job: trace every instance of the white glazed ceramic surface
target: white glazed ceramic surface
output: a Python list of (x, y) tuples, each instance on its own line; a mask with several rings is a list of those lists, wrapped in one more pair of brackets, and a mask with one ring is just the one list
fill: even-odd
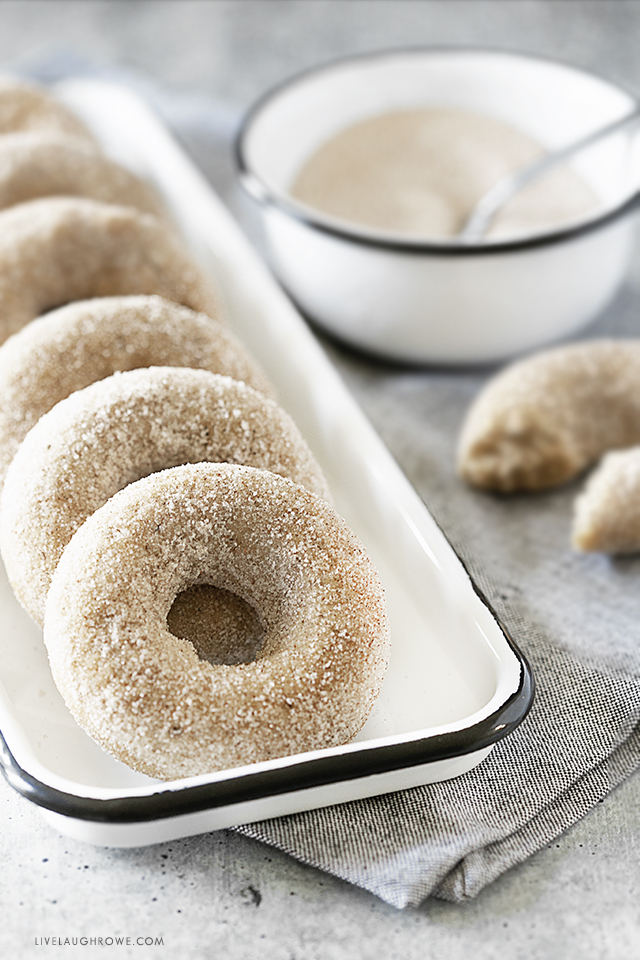
[(63, 85), (59, 93), (94, 130), (109, 152), (157, 185), (193, 250), (219, 284), (229, 321), (276, 383), (282, 405), (292, 413), (326, 472), (338, 509), (362, 539), (379, 570), (387, 592), (392, 628), (392, 655), (388, 675), (373, 713), (355, 744), (163, 785), (132, 771), (103, 752), (73, 721), (52, 681), (41, 634), (18, 605), (4, 577), (0, 579), (3, 649), (0, 661), (0, 728), (21, 775), (7, 763), (8, 775), (24, 793), (25, 775), (69, 797), (103, 801), (190, 795), (200, 786), (226, 788), (257, 772), (286, 777), (287, 790), (193, 811), (128, 823), (65, 815), (65, 808), (43, 811), (57, 828), (93, 843), (135, 846), (451, 777), (475, 766), (488, 752), (487, 744), (470, 742), (460, 756), (426, 756), (426, 762), (400, 769), (383, 768), (366, 777), (346, 777), (308, 789), (300, 789), (301, 775), (311, 762), (328, 757), (356, 762), (364, 751), (386, 746), (393, 750), (421, 739), (474, 730), (522, 690), (523, 666), (434, 521), (346, 391), (320, 347), (205, 182), (147, 108), (130, 93), (110, 85), (81, 81)]
[(461, 251), (455, 241), (423, 242), (339, 222), (290, 199), (287, 192), (298, 170), (315, 148), (349, 123), (386, 110), (432, 105), (462, 108), (491, 115), (522, 130), (552, 150), (628, 113), (636, 105), (632, 97), (606, 81), (557, 63), (505, 53), (433, 50), (400, 52), (345, 61), (298, 78), (266, 98), (250, 115), (238, 148), (244, 184), (260, 203), (274, 268), (298, 304), (333, 335), (357, 347), (407, 362), (476, 363), (501, 360), (570, 334), (591, 321), (611, 299), (624, 277), (634, 237), (633, 218), (606, 219), (634, 198), (640, 186), (640, 140), (635, 130), (619, 133), (575, 159), (572, 165), (602, 201), (598, 214), (555, 232), (508, 242), (486, 242)]

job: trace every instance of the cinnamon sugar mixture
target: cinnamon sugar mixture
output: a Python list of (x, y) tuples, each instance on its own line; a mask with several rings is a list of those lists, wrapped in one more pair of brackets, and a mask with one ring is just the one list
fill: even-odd
[[(541, 146), (520, 130), (497, 119), (469, 111), (444, 107), (399, 110), (370, 117), (343, 129), (321, 146), (304, 164), (289, 190), (292, 197), (332, 217), (385, 231), (419, 237), (453, 237), (459, 232), (478, 201), (492, 186), (508, 174), (534, 160), (543, 153)], [(522, 191), (498, 214), (488, 236), (501, 237), (539, 230), (580, 217), (598, 208), (598, 199), (584, 181), (570, 169), (560, 168)]]

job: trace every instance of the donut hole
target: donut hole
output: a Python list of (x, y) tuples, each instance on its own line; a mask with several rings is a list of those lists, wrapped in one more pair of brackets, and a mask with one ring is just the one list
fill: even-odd
[(214, 664), (231, 665), (256, 661), (264, 642), (266, 629), (256, 610), (245, 600), (233, 592), (207, 584), (197, 584), (178, 593), (167, 616), (167, 625), (172, 635), (191, 642), (201, 660)]

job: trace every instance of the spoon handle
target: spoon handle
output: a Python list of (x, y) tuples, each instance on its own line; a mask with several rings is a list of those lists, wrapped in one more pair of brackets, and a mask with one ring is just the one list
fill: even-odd
[(635, 123), (640, 119), (640, 104), (632, 111), (615, 121), (588, 134), (582, 138), (554, 151), (545, 154), (539, 159), (502, 179), (479, 200), (458, 235), (458, 239), (464, 243), (473, 243), (483, 238), (499, 210), (523, 188), (536, 179), (582, 150)]

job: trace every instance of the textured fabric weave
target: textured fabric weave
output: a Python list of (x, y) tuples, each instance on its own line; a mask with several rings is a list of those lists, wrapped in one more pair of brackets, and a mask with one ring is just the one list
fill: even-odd
[(536, 703), (528, 719), (478, 767), (455, 780), (240, 828), (241, 832), (277, 846), (300, 859), (361, 886), (399, 907), (416, 904), (429, 895), (455, 901), (473, 897), (489, 882), (554, 839), (584, 815), (637, 766), (640, 755), (640, 733), (634, 728), (640, 704), (640, 679), (623, 675), (609, 675), (598, 667), (581, 664), (540, 637), (524, 635), (523, 630), (517, 635), (529, 657), (538, 683)]
[[(537, 685), (535, 704), (527, 720), (476, 769), (449, 782), (240, 828), (242, 832), (289, 852), (293, 856), (365, 888), (397, 907), (416, 904), (429, 895), (457, 902), (474, 896), (496, 877), (550, 843), (597, 804), (640, 764), (640, 629), (637, 612), (639, 558), (612, 559), (574, 554), (570, 546), (571, 506), (584, 480), (540, 496), (496, 497), (470, 490), (454, 475), (456, 440), (469, 403), (491, 373), (398, 370), (362, 360), (326, 345), (347, 382), (468, 567), (472, 575), (531, 662)], [(586, 336), (637, 336), (637, 281), (632, 272), (626, 289)]]

